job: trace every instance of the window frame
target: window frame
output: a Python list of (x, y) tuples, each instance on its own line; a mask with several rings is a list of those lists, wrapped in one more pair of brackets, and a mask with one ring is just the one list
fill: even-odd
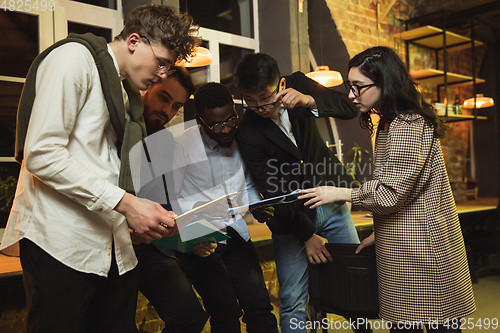
[[(123, 12), (122, 0), (117, 0), (117, 9), (111, 9), (74, 1), (64, 0), (54, 0), (55, 4), (54, 11), (47, 10), (43, 11), (39, 10), (20, 11), (14, 10), (13, 12), (24, 14), (37, 16), (39, 28), (39, 48), (38, 53), (40, 53), (57, 41), (65, 38), (68, 34), (68, 22), (72, 22), (110, 29), (113, 37), (119, 34), (124, 24), (122, 10)], [(25, 83), (25, 77), (17, 77), (0, 75), (0, 81), (8, 82)], [(13, 156), (0, 156), (0, 162), (16, 162)]]
[[(259, 20), (258, 9), (258, 0), (253, 0), (253, 16), (254, 20), (253, 28), (254, 30), (252, 38), (206, 28), (200, 27), (199, 32), (200, 35), (204, 41), (208, 42), (208, 47), (212, 56), (213, 62), (212, 64), (208, 66), (207, 73), (208, 82), (220, 82), (220, 55), (219, 48), (220, 44), (252, 50), (256, 53), (258, 53), (260, 49)], [(235, 96), (234, 103), (241, 103), (241, 100)]]

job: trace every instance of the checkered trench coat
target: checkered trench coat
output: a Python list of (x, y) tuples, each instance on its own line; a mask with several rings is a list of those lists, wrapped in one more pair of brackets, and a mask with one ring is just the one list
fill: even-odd
[(431, 320), (443, 323), (448, 319), (465, 317), (475, 311), (475, 304), (462, 233), (455, 204), (446, 170), (439, 140), (433, 137), (433, 130), (419, 114), (402, 114), (393, 120), (388, 131), (378, 131), (375, 146), (375, 160), (373, 180), (366, 182), (359, 188), (353, 190), (352, 197), (353, 203), (373, 212), (380, 300), (380, 318), (389, 321), (422, 321), (427, 324)]

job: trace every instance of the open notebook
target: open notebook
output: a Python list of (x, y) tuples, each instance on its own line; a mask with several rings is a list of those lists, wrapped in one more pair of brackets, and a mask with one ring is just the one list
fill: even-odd
[(157, 245), (162, 246), (181, 252), (187, 252), (192, 251), (194, 245), (206, 242), (217, 242), (230, 238), (226, 233), (220, 230), (204, 219), (193, 222), (191, 222), (196, 215), (205, 212), (217, 204), (219, 204), (225, 200), (240, 193), (239, 191), (222, 196), (203, 205), (197, 207), (176, 217), (174, 220), (176, 220), (179, 230), (179, 234), (169, 237), (164, 237), (161, 239), (153, 241), (152, 243)]
[[(230, 238), (225, 232), (221, 231), (204, 219), (186, 225), (177, 235), (170, 237), (162, 237), (164, 238), (151, 242), (157, 245), (166, 247), (184, 253), (192, 251), (194, 245), (206, 242), (213, 242), (217, 243), (223, 240)], [(189, 239), (186, 241), (182, 241), (182, 239)]]

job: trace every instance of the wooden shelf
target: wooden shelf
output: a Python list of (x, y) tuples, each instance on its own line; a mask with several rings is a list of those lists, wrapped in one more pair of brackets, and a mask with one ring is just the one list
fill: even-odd
[[(444, 122), (454, 122), (461, 121), (474, 120), (474, 119), (474, 115), (464, 115), (448, 114), (448, 116), (444, 117), (444, 112), (438, 112), (438, 116), (440, 116)], [(477, 118), (475, 120), (487, 120), (487, 117), (485, 116), (477, 116)]]
[[(413, 78), (418, 81), (422, 82), (435, 84), (440, 85), (444, 85), (444, 71), (435, 69), (425, 69), (423, 70), (415, 71), (410, 73)], [(470, 76), (449, 72), (447, 72), (447, 79), (448, 85), (457, 85), (459, 84), (464, 85), (473, 84), (473, 78)], [(476, 84), (485, 82), (485, 80), (480, 78), (476, 78)]]
[[(397, 37), (414, 44), (437, 50), (443, 49), (443, 30), (439, 28), (431, 26), (425, 26), (392, 35), (393, 37)], [(452, 52), (470, 48), (472, 44), (471, 39), (467, 37), (456, 34), (452, 32), (446, 31), (446, 43), (447, 51)], [(475, 47), (482, 45), (484, 44), (482, 42), (475, 40), (474, 43)]]

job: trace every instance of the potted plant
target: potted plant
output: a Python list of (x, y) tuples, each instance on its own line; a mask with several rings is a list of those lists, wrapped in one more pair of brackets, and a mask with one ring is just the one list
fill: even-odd
[(354, 145), (347, 153), (349, 156), (352, 152), (353, 154), (353, 158), (351, 163), (347, 163), (347, 164), (346, 168), (348, 173), (352, 176), (353, 180), (356, 180), (356, 170), (357, 166), (361, 164), (363, 155), (363, 153), (368, 154), (369, 154), (369, 151), (360, 146), (356, 141)]

